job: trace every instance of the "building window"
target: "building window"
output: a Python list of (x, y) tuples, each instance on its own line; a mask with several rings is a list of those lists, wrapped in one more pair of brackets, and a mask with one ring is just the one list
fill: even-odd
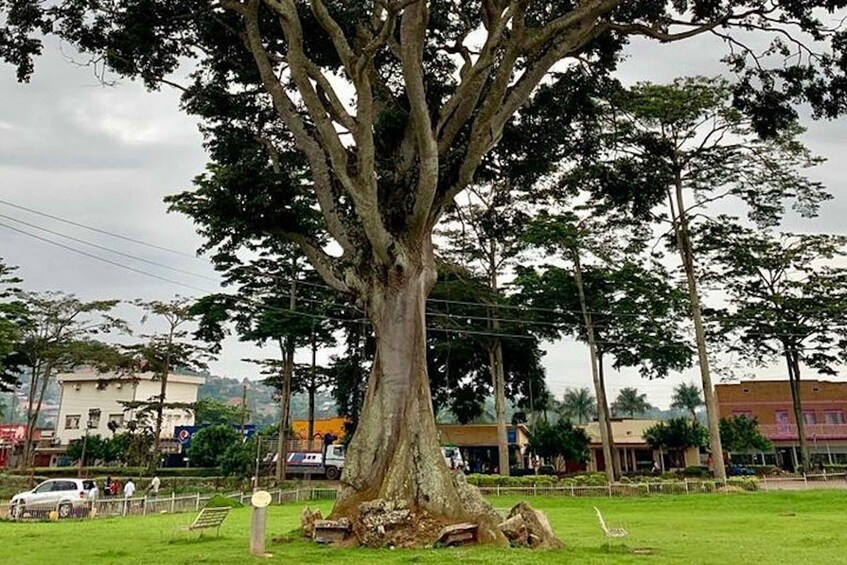
[(90, 429), (94, 429), (99, 428), (101, 415), (100, 410), (94, 411), (89, 411), (89, 417), (88, 426)]
[(81, 416), (79, 415), (67, 415), (65, 422), (65, 429), (79, 429), (80, 420)]
[(108, 417), (108, 422), (116, 427), (122, 427), (124, 423), (124, 414), (121, 413), (117, 414), (110, 414)]
[(845, 424), (845, 416), (843, 411), (839, 410), (824, 411), (825, 424), (834, 425), (841, 425)]
[(817, 424), (815, 411), (804, 411), (803, 416), (804, 424), (809, 425), (813, 425)]

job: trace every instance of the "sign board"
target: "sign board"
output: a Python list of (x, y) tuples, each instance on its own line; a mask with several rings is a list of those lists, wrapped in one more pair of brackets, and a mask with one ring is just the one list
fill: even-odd
[(511, 428), (507, 428), (507, 443), (510, 444), (516, 444), (517, 442), (517, 429), (513, 427), (509, 427)]
[[(174, 431), (174, 437), (180, 444), (184, 450), (188, 448), (194, 435), (205, 426), (175, 426)], [(244, 438), (250, 438), (256, 431), (256, 427), (254, 424), (244, 425)], [(233, 428), (240, 432), (241, 427), (240, 425), (233, 425)]]
[(251, 506), (258, 508), (263, 508), (269, 506), (272, 500), (270, 493), (263, 490), (261, 490), (254, 493), (251, 498)]

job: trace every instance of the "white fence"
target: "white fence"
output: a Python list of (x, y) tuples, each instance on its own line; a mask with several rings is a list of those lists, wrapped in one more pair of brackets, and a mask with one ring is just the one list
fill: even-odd
[[(796, 477), (764, 478), (757, 481), (741, 481), (689, 480), (668, 482), (618, 483), (596, 486), (572, 486), (539, 484), (528, 486), (501, 486), (479, 487), (483, 495), (494, 496), (638, 497), (661, 495), (685, 495), (709, 493), (728, 493), (738, 490), (761, 491), (847, 488), (847, 473), (806, 475)], [(163, 513), (195, 512), (204, 507), (214, 495), (199, 494), (131, 498), (107, 497), (62, 509), (57, 506), (39, 506), (16, 509), (7, 504), (0, 504), (0, 519), (45, 520), (58, 517), (69, 518), (88, 518), (138, 516)], [(336, 500), (338, 490), (334, 488), (305, 487), (297, 489), (269, 491), (275, 505), (321, 500)], [(249, 506), (252, 494), (243, 492), (222, 495)]]
[[(59, 505), (29, 505), (24, 508), (16, 508), (8, 504), (0, 504), (0, 519), (43, 520), (54, 518), (90, 518), (136, 516), (164, 513), (196, 512), (204, 507), (214, 495), (200, 493), (191, 495), (177, 495), (153, 497), (124, 498), (120, 497), (108, 497), (72, 505), (68, 504), (64, 509)], [(337, 493), (337, 489), (319, 488), (302, 488), (291, 490), (279, 490), (270, 491), (273, 503), (278, 504), (317, 500), (335, 500)], [(252, 493), (233, 493), (222, 496), (238, 501), (242, 504), (249, 505)]]

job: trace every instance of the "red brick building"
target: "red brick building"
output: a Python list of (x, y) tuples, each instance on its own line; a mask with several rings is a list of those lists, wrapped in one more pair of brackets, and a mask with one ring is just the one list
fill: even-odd
[[(757, 418), (760, 431), (775, 444), (777, 464), (785, 468), (792, 469), (797, 465), (799, 443), (797, 433), (797, 427), (788, 380), (762, 381), (756, 380), (730, 384), (720, 384), (715, 387), (720, 417), (744, 416)], [(806, 435), (812, 460), (833, 463), (847, 463), (847, 382), (838, 382), (814, 380), (800, 381)]]

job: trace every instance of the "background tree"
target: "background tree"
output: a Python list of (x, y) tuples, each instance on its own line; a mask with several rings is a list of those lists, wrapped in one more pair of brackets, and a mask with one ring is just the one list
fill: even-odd
[(219, 400), (211, 398), (205, 398), (197, 401), (194, 407), (195, 421), (195, 425), (199, 426), (218, 425), (226, 425), (233, 426), (237, 425), (241, 422), (242, 414), (242, 409), (225, 403)]
[(17, 289), (17, 284), (22, 281), (13, 275), (16, 267), (7, 266), (0, 257), (0, 392), (13, 391), (18, 382), (15, 372), (15, 365), (16, 361), (13, 356), (20, 339), (20, 332), (14, 320), (21, 314), (21, 303), (14, 299), (14, 294)]
[(773, 444), (765, 437), (761, 433), (758, 428), (758, 422), (756, 418), (749, 418), (745, 416), (734, 416), (730, 418), (722, 418), (720, 424), (722, 439), (723, 444), (728, 451), (736, 453), (767, 452), (773, 450)]
[(596, 401), (590, 391), (586, 386), (581, 388), (569, 388), (564, 392), (563, 399), (559, 407), (559, 411), (561, 415), (569, 420), (575, 418), (578, 424), (589, 422), (596, 413)]
[(640, 265), (641, 255), (646, 245), (646, 234), (639, 222), (618, 221), (601, 206), (581, 206), (574, 211), (538, 216), (527, 230), (527, 238), (540, 247), (559, 255), (571, 265), (567, 268), (547, 264), (537, 268), (519, 267), (517, 282), (522, 302), (534, 308), (533, 317), (537, 323), (547, 324), (566, 335), (570, 334), (587, 343), (597, 404), (598, 416), (605, 456), (611, 463), (607, 468), (610, 482), (620, 476), (620, 462), (614, 444), (605, 389), (605, 359), (608, 354), (614, 358), (613, 367), (638, 366), (642, 375), (649, 378), (666, 376), (670, 370), (680, 370), (690, 365), (691, 351), (681, 336), (682, 300), (678, 291), (665, 282), (662, 269), (654, 263), (652, 272)]
[(652, 409), (652, 405), (646, 400), (646, 394), (639, 393), (636, 388), (626, 387), (622, 387), (612, 406), (613, 413), (621, 414), (625, 414), (634, 419), (636, 414), (640, 415)]
[(178, 409), (189, 410), (193, 407), (189, 404), (171, 403), (166, 401), (169, 374), (178, 369), (200, 370), (206, 368), (206, 361), (209, 357), (208, 350), (189, 339), (190, 335), (188, 328), (196, 319), (192, 311), (192, 300), (180, 296), (169, 302), (159, 301), (144, 302), (139, 300), (135, 303), (146, 312), (140, 321), (144, 325), (152, 315), (158, 323), (165, 325), (163, 333), (142, 335), (146, 342), (125, 347), (127, 353), (134, 361), (134, 369), (143, 372), (151, 372), (160, 383), (160, 393), (151, 399), (140, 399), (130, 402), (123, 402), (125, 408), (132, 409), (142, 413), (151, 412), (156, 416), (153, 423), (154, 438), (148, 466), (151, 472), (160, 464), (160, 444), (165, 409)]
[(536, 422), (530, 430), (528, 447), (534, 453), (548, 460), (556, 466), (557, 470), (563, 470), (565, 462), (569, 461), (581, 463), (588, 461), (590, 440), (583, 429), (575, 427), (568, 421), (561, 419), (553, 425), (545, 421)]
[(30, 378), (26, 409), (27, 417), (27, 431), (21, 464), (24, 468), (30, 464), (33, 453), (33, 435), (36, 428), (45, 394), (49, 385), (58, 373), (71, 371), (80, 366), (89, 365), (100, 371), (109, 370), (121, 362), (120, 355), (113, 347), (94, 340), (94, 337), (114, 331), (126, 331), (125, 322), (109, 314), (118, 302), (112, 300), (82, 301), (72, 295), (57, 293), (36, 293), (28, 292), (19, 294), (21, 309), (18, 314), (18, 326), (20, 333), (20, 341), (16, 348), (20, 368), (28, 373)]
[(836, 367), (845, 361), (844, 352), (847, 345), (847, 269), (838, 265), (847, 254), (847, 238), (840, 236), (790, 234), (737, 226), (725, 220), (709, 225), (703, 235), (703, 244), (712, 258), (710, 279), (729, 295), (729, 307), (716, 313), (721, 333), (735, 337), (728, 345), (729, 350), (758, 365), (768, 365), (782, 357), (787, 368), (803, 468), (811, 469), (801, 394), (801, 369), (806, 366), (822, 374), (837, 375)]
[(673, 418), (665, 422), (659, 422), (647, 429), (643, 436), (652, 449), (660, 449), (668, 451), (674, 461), (673, 465), (678, 468), (685, 467), (684, 451), (693, 447), (702, 447), (708, 444), (708, 431), (697, 422), (693, 422), (685, 418)]
[(257, 434), (249, 439), (230, 444), (223, 453), (220, 459), (221, 472), (226, 476), (233, 476), (241, 478), (248, 478), (254, 476), (256, 472), (256, 458), (260, 448), (256, 443), (262, 440)]
[(232, 446), (242, 443), (242, 439), (238, 431), (229, 425), (215, 425), (200, 429), (193, 437), (188, 452), (189, 460), (193, 466), (202, 467), (219, 467), (227, 450)]
[[(408, 500), (447, 521), (467, 518), (456, 487), (439, 452), (426, 375), (424, 301), (436, 276), (431, 231), (455, 196), (472, 182), (488, 154), (519, 120), (515, 117), (543, 81), (569, 80), (550, 72), (559, 62), (586, 64), (598, 75), (612, 72), (630, 36), (644, 36), (668, 43), (711, 32), (727, 36), (752, 30), (778, 37), (791, 32), (822, 44), (838, 33), (811, 15), (815, 7), (832, 12), (838, 5), (759, 1), (627, 3), (615, 0), (570, 4), (551, 0), (529, 3), (500, 1), (329, 3), (319, 0), (260, 0), (205, 2), (133, 0), (119, 4), (66, 1), (3, 4), (4, 33), (0, 35), (0, 57), (16, 66), (18, 79), (29, 79), (45, 32), (55, 33), (122, 76), (141, 78), (150, 88), (160, 86), (187, 59), (192, 67), (191, 85), (185, 88), (184, 107), (203, 118), (212, 159), (223, 161), (221, 169), (209, 173), (234, 193), (266, 188), (267, 184), (254, 185), (256, 159), (274, 163), (285, 189), (274, 196), (288, 204), (307, 199), (307, 206), (267, 207), (268, 198), (236, 199), (239, 209), (260, 208), (252, 221), (272, 224), (278, 236), (296, 242), (330, 286), (353, 295), (366, 309), (376, 337), (376, 355), (359, 425), (345, 464), (345, 484), (335, 508), (335, 516), (352, 515), (367, 496)], [(832, 41), (833, 56), (782, 60), (771, 70), (768, 58), (750, 70), (758, 74), (739, 83), (740, 105), (760, 117), (757, 128), (770, 131), (793, 117), (789, 102), (810, 101), (817, 110), (835, 114), (843, 109), (842, 41)], [(323, 248), (297, 212), (303, 209), (321, 210), (322, 228), (337, 244), (337, 254)], [(239, 134), (253, 146), (254, 158), (246, 160), (230, 141)], [(745, 51), (728, 59), (736, 71), (744, 72)], [(342, 104), (337, 82), (355, 95), (349, 104)], [(298, 182), (307, 166), (311, 184)]]
[(674, 387), (671, 407), (674, 408), (687, 411), (691, 414), (692, 421), (697, 421), (697, 417), (696, 410), (704, 404), (701, 395), (700, 387), (693, 383), (687, 384), (683, 382)]
[(710, 371), (694, 247), (690, 231), (708, 212), (708, 207), (718, 201), (733, 199), (744, 204), (750, 219), (761, 224), (774, 224), (781, 215), (786, 201), (793, 201), (795, 209), (805, 215), (815, 215), (819, 203), (829, 197), (820, 184), (803, 177), (802, 170), (819, 162), (796, 140), (801, 129), (788, 123), (764, 140), (756, 136), (761, 129), (756, 117), (746, 116), (739, 111), (729, 83), (721, 79), (680, 78), (669, 85), (640, 84), (613, 97), (607, 115), (600, 121), (604, 133), (596, 164), (579, 174), (608, 200), (630, 209), (633, 191), (642, 193), (641, 204), (646, 210), (659, 206), (666, 207), (675, 249), (679, 256), (688, 291), (691, 316), (693, 323), (716, 476), (724, 478), (717, 409)]

